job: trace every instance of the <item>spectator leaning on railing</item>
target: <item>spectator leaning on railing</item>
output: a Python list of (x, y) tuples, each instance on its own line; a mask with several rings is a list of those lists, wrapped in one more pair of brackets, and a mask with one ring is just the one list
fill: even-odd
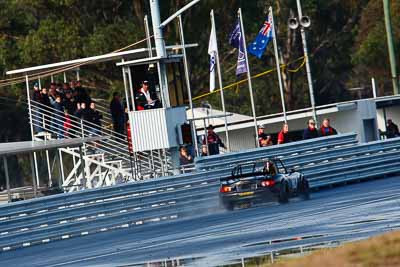
[(278, 134), (278, 139), (277, 144), (282, 144), (289, 143), (291, 141), (289, 135), (289, 128), (288, 123), (284, 123), (281, 130)]
[(336, 135), (337, 133), (336, 129), (330, 126), (330, 120), (327, 118), (325, 118), (319, 130), (319, 136), (325, 136)]
[(261, 147), (265, 147), (273, 145), (273, 143), (270, 135), (267, 135), (265, 132), (265, 127), (264, 125), (260, 125), (258, 129), (258, 138), (259, 146)]
[(319, 137), (318, 136), (318, 132), (316, 128), (315, 127), (315, 121), (312, 119), (311, 118), (308, 122), (307, 127), (304, 131), (303, 134), (303, 140), (311, 139)]
[[(42, 132), (48, 132), (54, 137), (59, 139), (76, 135), (77, 130), (80, 136), (82, 129), (84, 135), (101, 135), (101, 126), (102, 114), (96, 108), (95, 104), (82, 86), (80, 81), (75, 82), (61, 84), (52, 82), (48, 90), (45, 88), (39, 90), (38, 83), (35, 83), (32, 98), (32, 114), (34, 130), (35, 134)], [(120, 99), (119, 94), (115, 92), (113, 100), (110, 104), (110, 110), (113, 121), (115, 131), (125, 135), (125, 127), (126, 113)], [(155, 102), (153, 107), (158, 107), (160, 102)], [(148, 89), (148, 84), (144, 86)]]
[(218, 135), (214, 132), (214, 127), (211, 125), (209, 125), (207, 129), (207, 142), (205, 138), (203, 141), (203, 145), (206, 145), (204, 144), (208, 143), (208, 149), (209, 155), (216, 155), (220, 153), (219, 148), (220, 147), (226, 148), (225, 147), (225, 146)]

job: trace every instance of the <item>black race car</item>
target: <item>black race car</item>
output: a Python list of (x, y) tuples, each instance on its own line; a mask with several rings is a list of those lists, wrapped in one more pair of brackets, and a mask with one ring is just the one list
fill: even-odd
[(231, 176), (220, 179), (220, 202), (225, 209), (232, 210), (236, 206), (244, 204), (251, 204), (258, 201), (264, 201), (277, 200), (281, 203), (287, 203), (290, 197), (295, 196), (299, 196), (305, 199), (309, 199), (309, 184), (306, 178), (300, 172), (293, 170), (288, 171), (280, 159), (265, 159), (267, 160), (258, 161), (250, 163), (240, 164), (233, 168)]

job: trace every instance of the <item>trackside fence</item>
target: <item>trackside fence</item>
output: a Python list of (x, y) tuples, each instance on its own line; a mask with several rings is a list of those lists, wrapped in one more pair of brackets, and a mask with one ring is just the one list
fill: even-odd
[[(355, 134), (349, 134), (323, 139), (308, 140), (291, 145), (280, 146), (276, 148), (255, 150), (250, 152), (240, 154), (241, 161), (229, 154), (223, 159), (218, 159), (219, 166), (209, 170), (198, 170), (197, 172), (136, 182), (57, 195), (8, 204), (0, 207), (0, 251), (4, 251), (39, 244), (100, 232), (129, 227), (138, 227), (142, 225), (183, 218), (189, 215), (198, 214), (205, 208), (218, 210), (218, 194), (219, 178), (228, 175), (231, 169), (230, 165), (271, 156), (281, 148), (282, 154), (278, 155), (286, 163), (287, 167), (301, 170), (309, 180), (312, 188), (324, 187), (351, 182), (397, 174), (400, 170), (400, 160), (398, 156), (400, 148), (400, 138), (391, 139), (363, 144), (357, 144)], [(209, 160), (205, 158), (202, 163)]]

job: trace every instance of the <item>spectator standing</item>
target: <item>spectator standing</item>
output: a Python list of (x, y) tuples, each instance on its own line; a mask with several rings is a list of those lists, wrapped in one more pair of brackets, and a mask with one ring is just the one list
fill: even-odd
[(283, 144), (288, 143), (291, 141), (289, 135), (289, 127), (287, 123), (284, 123), (281, 130), (278, 134), (278, 139), (277, 143), (279, 144)]
[(91, 99), (89, 95), (83, 87), (81, 83), (81, 81), (77, 81), (75, 87), (77, 98), (77, 102), (80, 103), (86, 103), (86, 105), (90, 105)]
[(90, 106), (87, 112), (87, 122), (88, 120), (91, 124), (89, 126), (89, 132), (93, 135), (101, 135), (101, 124), (102, 114), (98, 111), (96, 110), (95, 103), (91, 101)]
[(81, 107), (80, 118), (83, 120), (89, 121), (90, 119), (88, 115), (88, 111), (89, 111), (87, 107), (85, 102), (84, 102), (80, 105)]
[[(82, 104), (80, 103), (76, 103), (76, 109), (74, 113), (74, 116), (80, 119), (82, 119), (82, 113), (83, 109), (82, 108)], [(83, 105), (84, 106), (85, 106), (84, 102)]]
[(113, 94), (113, 98), (110, 104), (110, 110), (112, 118), (114, 131), (121, 134), (124, 134), (125, 116), (124, 108), (122, 104), (120, 99), (120, 95), (116, 92)]
[(43, 119), (43, 126), (44, 130), (49, 129), (50, 123), (51, 113), (52, 115), (51, 108), (52, 107), (51, 105), (49, 96), (47, 92), (47, 88), (42, 88), (41, 93), (41, 101), (42, 107), (44, 112), (42, 113), (44, 114)]
[(76, 92), (75, 91), (75, 86), (76, 82), (74, 81), (70, 81), (69, 85), (71, 89), (72, 93)]
[(55, 101), (57, 94), (56, 89), (56, 85), (55, 83), (51, 83), (50, 88), (48, 94), (51, 101), (51, 103)]
[(64, 95), (65, 95), (69, 93), (71, 93), (71, 97), (72, 95), (72, 91), (70, 87), (69, 83), (63, 83), (63, 91)]
[(258, 128), (258, 138), (259, 146), (261, 147), (265, 147), (273, 145), (272, 141), (271, 136), (267, 135), (265, 132), (265, 126), (263, 125)]
[(64, 92), (63, 87), (61, 83), (57, 83), (56, 86), (56, 94), (59, 94), (63, 99), (64, 95)]
[(62, 139), (64, 131), (63, 127), (64, 121), (64, 109), (60, 95), (56, 95), (55, 101), (51, 102), (52, 105), (54, 109), (54, 112), (52, 120), (52, 128), (55, 133), (55, 134), (58, 139)]
[(211, 125), (209, 125), (207, 129), (207, 142), (206, 142), (205, 138), (203, 141), (203, 145), (206, 145), (204, 144), (208, 143), (208, 149), (209, 155), (216, 155), (220, 153), (219, 148), (220, 147), (226, 148), (225, 147), (225, 146), (218, 135), (214, 132), (214, 127)]
[(142, 87), (140, 88), (136, 97), (136, 102), (137, 110), (141, 110), (158, 108), (160, 107), (160, 103), (155, 94), (151, 93), (149, 89), (149, 85), (148, 81), (143, 81), (142, 83)]
[(33, 87), (34, 89), (33, 96), (33, 100), (40, 103), (41, 97), (41, 93), (39, 89), (38, 83), (35, 83)]
[(308, 122), (307, 127), (304, 131), (303, 134), (303, 140), (311, 139), (319, 137), (318, 136), (318, 132), (315, 126), (315, 121), (312, 119), (311, 118)]
[(72, 97), (72, 93), (71, 91), (67, 91), (65, 94), (64, 100), (63, 103), (65, 109), (67, 109), (69, 115), (70, 114), (74, 114), (76, 109), (76, 105), (73, 100)]
[(398, 137), (399, 135), (399, 129), (397, 125), (391, 120), (393, 119), (389, 119), (387, 120), (386, 131), (386, 136), (387, 138), (391, 138)]
[(330, 120), (327, 118), (324, 119), (319, 131), (319, 136), (325, 136), (336, 135), (337, 133), (336, 129), (330, 126)]

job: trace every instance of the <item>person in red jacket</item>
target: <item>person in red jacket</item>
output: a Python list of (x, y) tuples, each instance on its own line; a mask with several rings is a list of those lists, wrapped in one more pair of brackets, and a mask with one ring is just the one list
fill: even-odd
[(337, 132), (334, 128), (330, 126), (330, 120), (327, 118), (325, 118), (319, 130), (319, 136), (325, 136), (336, 135), (337, 133)]
[(277, 143), (279, 144), (283, 144), (288, 143), (290, 142), (289, 133), (289, 128), (287, 123), (284, 123), (281, 130), (278, 135), (278, 139)]

